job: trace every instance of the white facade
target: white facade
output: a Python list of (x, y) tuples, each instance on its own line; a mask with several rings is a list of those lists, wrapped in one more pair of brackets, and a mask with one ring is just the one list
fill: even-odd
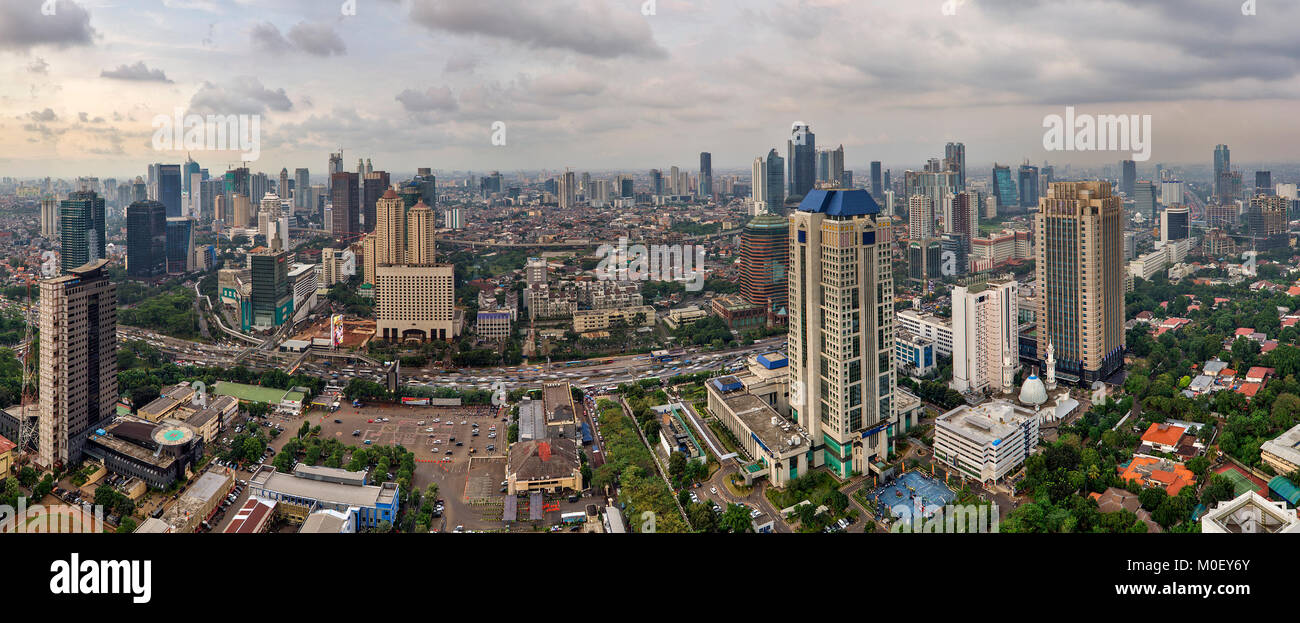
[(952, 348), (953, 370), (952, 389), (964, 393), (998, 389), (1003, 385), (1004, 361), (1019, 362), (1018, 304), (1019, 288), (1015, 278), (974, 287), (956, 286), (952, 293)]
[(963, 475), (987, 482), (996, 482), (1015, 472), (1035, 449), (1039, 439), (1039, 419), (1034, 412), (1004, 401), (993, 401), (974, 407), (963, 405), (942, 415), (936, 420), (934, 448), (936, 460), (959, 470)]
[(915, 335), (933, 340), (940, 355), (947, 357), (951, 357), (953, 353), (953, 334), (952, 325), (950, 320), (914, 310), (905, 310), (897, 313), (897, 321), (899, 327)]

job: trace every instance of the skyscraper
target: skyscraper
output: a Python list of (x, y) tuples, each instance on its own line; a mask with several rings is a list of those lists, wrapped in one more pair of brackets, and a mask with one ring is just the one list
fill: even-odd
[(130, 204), (126, 210), (127, 230), (127, 274), (132, 277), (145, 278), (155, 277), (165, 273), (167, 266), (167, 219), (165, 206), (157, 201), (141, 201)]
[(1263, 251), (1285, 247), (1288, 243), (1288, 232), (1287, 234), (1289, 199), (1278, 195), (1255, 195), (1245, 212), (1246, 222), (1254, 250)]
[(878, 242), (875, 219), (880, 208), (865, 190), (812, 190), (790, 219), (791, 268), (789, 282), (789, 357), (792, 418), (807, 431), (812, 442), (811, 467), (825, 466), (842, 479), (856, 472), (867, 473), (872, 462), (885, 458), (890, 453), (893, 416), (894, 365), (893, 288), (890, 244)]
[(373, 171), (365, 174), (364, 181), (363, 204), (363, 231), (367, 233), (375, 231), (376, 219), (376, 202), (384, 195), (390, 186), (390, 177), (388, 173), (383, 171)]
[[(952, 291), (952, 320), (953, 376), (950, 386), (960, 393), (973, 393), (1000, 389), (1013, 381), (1005, 377), (1008, 367), (1018, 367), (1019, 353), (1018, 282), (1013, 278), (969, 286), (955, 286)], [(1006, 362), (1014, 362), (1014, 366), (1005, 366)]]
[(1041, 199), (1035, 221), (1036, 274), (1038, 283), (1038, 360), (1045, 361), (1049, 343), (1055, 346), (1057, 376), (1068, 381), (1090, 383), (1108, 377), (1120, 368), (1125, 347), (1123, 264), (1123, 205), (1120, 198), (1112, 194), (1110, 182), (1101, 181), (1055, 183), (1050, 187), (1048, 197)]
[(400, 196), (393, 189), (388, 189), (376, 203), (375, 243), (376, 263), (382, 265), (401, 264), (405, 262), (406, 237), (406, 221), (407, 211)]
[(194, 186), (192, 181), (195, 174), (200, 174), (203, 180), (203, 170), (197, 162), (187, 155), (187, 162), (183, 165), (181, 173), (183, 186), (181, 191), (187, 195), (193, 195), (197, 190)]
[(664, 193), (664, 178), (661, 170), (657, 169), (653, 169), (649, 172), (650, 190), (652, 196), (662, 196)]
[(882, 163), (879, 161), (872, 161), (870, 165), (871, 169), (871, 194), (879, 203), (883, 198), (883, 193), (885, 189), (882, 183)]
[(788, 180), (790, 196), (806, 196), (814, 187), (816, 179), (817, 157), (815, 135), (807, 124), (797, 121), (792, 127), (792, 135), (787, 144), (787, 163), (789, 170)]
[(106, 259), (98, 260), (66, 270), (63, 276), (42, 281), (40, 286), (39, 421), (37, 463), (43, 467), (68, 466), (81, 460), (83, 447), (89, 433), (109, 422), (114, 416), (118, 398), (116, 314), (118, 303), (115, 285), (108, 280)]
[(168, 217), (182, 216), (182, 185), (181, 166), (174, 164), (159, 165), (158, 200), (166, 206)]
[(413, 266), (433, 266), (436, 262), (435, 216), (432, 209), (421, 201), (407, 213), (407, 251), (406, 264)]
[(42, 237), (49, 239), (53, 239), (58, 233), (59, 226), (58, 213), (58, 201), (52, 196), (42, 197), (40, 204), (40, 232)]
[(60, 224), (62, 245), (61, 252), (61, 268), (64, 273), (86, 264), (106, 257), (105, 248), (106, 238), (105, 203), (103, 198), (93, 191), (78, 191), (70, 194), (68, 199), (60, 204)]
[(785, 215), (784, 205), (786, 196), (785, 169), (785, 161), (775, 149), (771, 149), (766, 157), (765, 166), (766, 171), (765, 178), (766, 187), (765, 200), (769, 211), (779, 215)]
[(960, 191), (966, 189), (966, 156), (964, 143), (956, 142), (948, 142), (945, 147), (945, 157), (944, 161), (946, 170), (957, 174), (957, 190)]
[(1039, 168), (1032, 165), (1024, 164), (1019, 169), (1019, 205), (1022, 210), (1027, 210), (1038, 205), (1039, 193)]
[(836, 187), (842, 187), (844, 176), (844, 148), (842, 144), (837, 149), (828, 151), (828, 169), (825, 181)]
[(195, 236), (194, 219), (187, 217), (168, 217), (166, 221), (166, 266), (168, 274), (176, 275), (188, 272), (193, 268), (194, 260), (194, 244)]
[(309, 169), (305, 168), (296, 168), (294, 173), (295, 185), (293, 196), (294, 206), (294, 212), (310, 214), (315, 210), (310, 200), (311, 194), (310, 190), (311, 186)]
[(741, 272), (741, 294), (749, 303), (762, 307), (770, 316), (785, 309), (788, 296), (789, 224), (787, 220), (774, 214), (769, 210), (765, 210), (747, 224), (741, 235), (740, 255), (742, 263)]
[(329, 157), (329, 161), (326, 174), (327, 186), (327, 190), (332, 196), (333, 182), (333, 178), (334, 174), (343, 172), (342, 153), (331, 153)]
[(359, 179), (357, 174), (349, 172), (338, 172), (331, 176), (332, 231), (333, 236), (341, 241), (345, 238), (362, 233), (360, 221), (360, 214)]
[(1227, 187), (1228, 180), (1227, 177), (1231, 172), (1231, 167), (1230, 148), (1225, 144), (1220, 144), (1215, 147), (1213, 159), (1214, 175), (1213, 183), (1214, 191), (1214, 196), (1222, 202), (1226, 202), (1230, 194)]
[(250, 264), (252, 284), (251, 293), (254, 326), (266, 328), (279, 327), (293, 316), (293, 285), (288, 278), (289, 260), (289, 253), (284, 251), (269, 251), (260, 253), (250, 254)]
[(701, 152), (700, 159), (699, 196), (703, 198), (713, 197), (713, 176), (711, 160), (711, 153), (707, 152)]
[(1255, 176), (1255, 195), (1262, 194), (1269, 195), (1274, 194), (1274, 188), (1271, 176), (1271, 171), (1256, 171)]
[(1020, 213), (1020, 196), (1016, 181), (1012, 176), (1008, 166), (1000, 166), (995, 163), (993, 170), (993, 194), (997, 201), (998, 213), (1005, 214)]
[(1136, 162), (1133, 160), (1121, 160), (1121, 180), (1120, 189), (1123, 194), (1128, 197), (1134, 197), (1135, 185), (1137, 179), (1136, 172)]
[(562, 209), (570, 209), (576, 206), (576, 185), (574, 172), (570, 170), (566, 170), (561, 176), (558, 182), (558, 189), (559, 207)]
[(915, 241), (928, 240), (934, 236), (934, 227), (933, 203), (928, 195), (914, 194), (908, 198), (908, 225), (909, 239)]
[(1135, 201), (1135, 211), (1145, 217), (1149, 223), (1155, 223), (1157, 216), (1157, 194), (1155, 185), (1152, 181), (1142, 180), (1135, 183), (1134, 197)]
[(1189, 235), (1189, 209), (1184, 206), (1168, 206), (1161, 214), (1161, 231), (1160, 238), (1162, 243), (1187, 239)]

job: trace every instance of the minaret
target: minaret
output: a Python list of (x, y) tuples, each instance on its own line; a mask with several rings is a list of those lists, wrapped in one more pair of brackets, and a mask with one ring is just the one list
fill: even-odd
[(1056, 389), (1054, 346), (1049, 337), (1049, 342), (1046, 351), (1046, 361), (1045, 384), (1046, 388), (1049, 392)]
[(1012, 394), (1014, 382), (1014, 370), (1010, 355), (1004, 352), (1002, 376), (1002, 390), (1004, 394), (1008, 395)]

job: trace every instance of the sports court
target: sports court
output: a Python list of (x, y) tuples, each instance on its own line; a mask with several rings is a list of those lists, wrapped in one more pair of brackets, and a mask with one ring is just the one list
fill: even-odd
[(919, 472), (913, 471), (903, 474), (889, 484), (875, 490), (869, 495), (877, 504), (877, 513), (881, 515), (886, 507), (899, 516), (903, 516), (903, 508), (908, 513), (915, 513), (918, 509), (921, 516), (929, 517), (944, 506), (953, 502), (957, 497), (956, 493), (942, 483)]
[(1234, 488), (1234, 496), (1239, 496), (1244, 493), (1251, 491), (1265, 495), (1265, 490), (1266, 484), (1251, 476), (1244, 473), (1234, 465), (1229, 464), (1220, 467), (1214, 470), (1215, 473), (1220, 474), (1232, 481)]

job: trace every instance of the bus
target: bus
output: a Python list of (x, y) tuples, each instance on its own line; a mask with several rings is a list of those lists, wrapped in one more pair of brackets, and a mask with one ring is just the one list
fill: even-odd
[(564, 524), (573, 524), (585, 521), (586, 516), (584, 512), (580, 511), (565, 513), (561, 515), (561, 519)]

